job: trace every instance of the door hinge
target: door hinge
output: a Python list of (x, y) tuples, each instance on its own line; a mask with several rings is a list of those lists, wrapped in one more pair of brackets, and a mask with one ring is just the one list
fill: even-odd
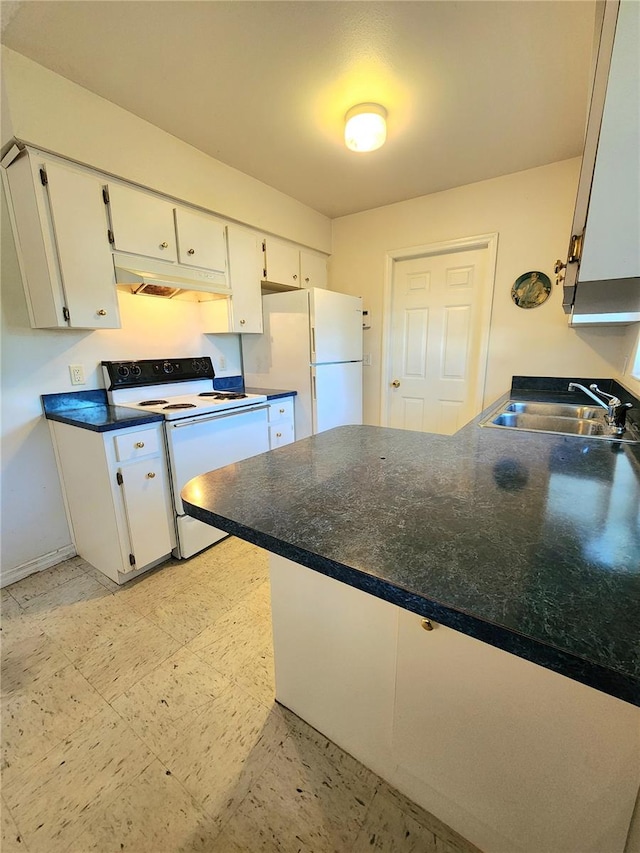
[(267, 269), (265, 268), (263, 268), (263, 278), (266, 279), (267, 277)]
[(47, 176), (46, 171), (43, 167), (39, 169), (40, 178), (42, 185), (45, 186), (48, 184), (48, 180)]
[(117, 472), (116, 478), (117, 480), (118, 485), (123, 485), (123, 477), (121, 473), (122, 472)]
[(65, 305), (62, 310), (64, 320), (66, 321), (70, 321), (70, 313), (67, 307)]
[(102, 190), (103, 200), (105, 204), (109, 204), (109, 196), (108, 189), (104, 186)]
[(134, 555), (130, 553), (129, 556), (129, 562), (131, 566), (135, 566), (136, 561)]
[(571, 237), (569, 249), (568, 263), (573, 263), (580, 262), (581, 258), (583, 243), (583, 234), (578, 235), (574, 235)]
[(263, 241), (262, 244), (262, 251), (265, 252), (266, 252), (266, 241)]
[(108, 229), (108, 240), (110, 244), (114, 244), (115, 240), (113, 232), (111, 229)]

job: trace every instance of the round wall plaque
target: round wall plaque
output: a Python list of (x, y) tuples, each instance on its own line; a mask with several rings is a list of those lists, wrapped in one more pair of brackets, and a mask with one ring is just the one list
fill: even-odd
[(518, 307), (526, 309), (534, 308), (544, 303), (550, 295), (551, 289), (551, 281), (547, 275), (539, 271), (529, 271), (518, 277), (511, 288), (511, 298)]

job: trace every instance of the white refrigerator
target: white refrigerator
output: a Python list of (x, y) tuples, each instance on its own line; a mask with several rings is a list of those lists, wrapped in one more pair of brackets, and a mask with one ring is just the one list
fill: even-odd
[(296, 440), (341, 425), (362, 423), (362, 298), (316, 288), (310, 288), (270, 294), (263, 296), (264, 333), (260, 335), (241, 335), (245, 384), (249, 387), (295, 390), (295, 418)]

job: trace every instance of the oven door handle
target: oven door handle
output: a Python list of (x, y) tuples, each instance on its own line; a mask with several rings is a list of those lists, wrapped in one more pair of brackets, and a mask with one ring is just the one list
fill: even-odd
[(269, 409), (269, 404), (251, 407), (239, 407), (230, 411), (226, 411), (204, 417), (192, 417), (188, 419), (177, 421), (166, 421), (168, 427), (173, 429), (185, 427), (210, 421), (217, 420), (228, 417), (238, 416), (244, 413), (261, 411)]

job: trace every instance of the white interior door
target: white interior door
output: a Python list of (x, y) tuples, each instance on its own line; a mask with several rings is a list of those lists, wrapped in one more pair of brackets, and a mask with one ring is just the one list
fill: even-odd
[(485, 364), (484, 355), (488, 333), (488, 318), (486, 308), (489, 302), (489, 288), (487, 284), (488, 248), (437, 254), (395, 262), (393, 278), (391, 336), (390, 346), (391, 358), (387, 403), (388, 425), (392, 427), (451, 435), (481, 411)]

